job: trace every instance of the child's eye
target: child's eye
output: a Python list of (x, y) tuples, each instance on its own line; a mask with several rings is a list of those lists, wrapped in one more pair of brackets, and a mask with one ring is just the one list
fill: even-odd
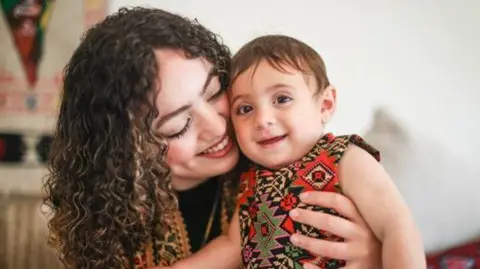
[(274, 103), (277, 104), (283, 104), (289, 102), (293, 100), (291, 97), (283, 95), (281, 95), (276, 98)]
[(239, 107), (238, 106), (236, 113), (237, 111), (237, 115), (241, 115), (246, 114), (252, 111), (253, 110), (252, 106), (248, 105), (244, 105)]

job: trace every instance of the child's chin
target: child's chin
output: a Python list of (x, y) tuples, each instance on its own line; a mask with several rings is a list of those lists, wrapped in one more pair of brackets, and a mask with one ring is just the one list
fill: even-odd
[(274, 169), (274, 170), (282, 168), (289, 165), (290, 164), (289, 160), (285, 160), (285, 158), (278, 158), (274, 160), (270, 160), (267, 162), (263, 162), (263, 164), (260, 164), (263, 166), (270, 169)]

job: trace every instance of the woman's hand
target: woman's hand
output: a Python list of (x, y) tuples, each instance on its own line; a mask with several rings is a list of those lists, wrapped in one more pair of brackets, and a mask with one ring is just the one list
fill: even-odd
[[(347, 219), (325, 213), (302, 209), (297, 208), (291, 211), (291, 217), (297, 221), (331, 233), (343, 238), (345, 242), (335, 242), (312, 238), (298, 234), (292, 235), (291, 239), (292, 243), (313, 253), (319, 256), (328, 257), (333, 259), (346, 260), (347, 264), (345, 268), (350, 269), (380, 269), (382, 265), (381, 260), (381, 246), (379, 241), (375, 237), (351, 200), (341, 194), (330, 192), (312, 191), (314, 192), (303, 193), (300, 197), (302, 201), (307, 204), (316, 205), (335, 210)], [(308, 265), (304, 268), (310, 268), (312, 269), (319, 268), (314, 265)]]

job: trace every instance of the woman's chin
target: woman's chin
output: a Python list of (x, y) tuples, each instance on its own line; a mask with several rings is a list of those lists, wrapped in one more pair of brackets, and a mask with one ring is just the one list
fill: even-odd
[(195, 157), (195, 168), (196, 174), (204, 175), (204, 177), (212, 177), (221, 175), (231, 171), (237, 163), (239, 158), (239, 151), (238, 147), (235, 142), (230, 144), (232, 145), (227, 146), (225, 151), (221, 152), (216, 152), (209, 154), (202, 154)]

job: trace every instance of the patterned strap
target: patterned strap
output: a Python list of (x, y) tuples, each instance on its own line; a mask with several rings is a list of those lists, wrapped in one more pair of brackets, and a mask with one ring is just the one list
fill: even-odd
[(363, 138), (357, 135), (353, 134), (348, 136), (348, 142), (353, 144), (361, 148), (366, 151), (370, 154), (378, 161), (380, 161), (380, 152), (372, 146), (366, 142)]

